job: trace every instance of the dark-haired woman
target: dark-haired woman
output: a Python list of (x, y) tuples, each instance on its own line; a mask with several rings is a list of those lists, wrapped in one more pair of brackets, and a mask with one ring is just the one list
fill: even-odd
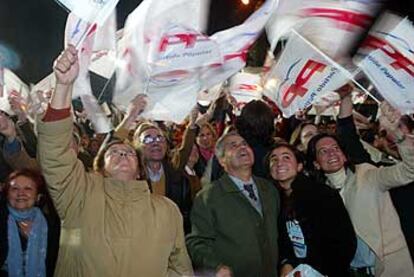
[(298, 151), (290, 145), (282, 143), (275, 146), (268, 157), (269, 172), (282, 192), (282, 210), (280, 218), (280, 246), (281, 276), (285, 276), (299, 264), (308, 264), (324, 275), (333, 276), (349, 276), (349, 266), (356, 250), (356, 237), (349, 216), (338, 193), (327, 186), (319, 184), (302, 174), (303, 166)]
[(364, 163), (353, 166), (345, 154), (344, 149), (335, 136), (324, 134), (317, 135), (309, 142), (307, 156), (314, 175), (331, 187), (337, 189), (342, 197), (356, 231), (357, 237), (357, 250), (351, 265), (353, 276), (414, 276), (414, 269), (406, 243), (400, 225), (400, 221), (391, 200), (389, 193), (390, 189), (411, 183), (414, 179), (414, 140), (409, 134), (405, 134), (398, 126), (400, 114), (385, 103), (382, 107), (382, 115), (380, 120), (390, 133), (394, 133), (402, 161), (393, 166), (382, 168), (378, 168), (368, 163)]

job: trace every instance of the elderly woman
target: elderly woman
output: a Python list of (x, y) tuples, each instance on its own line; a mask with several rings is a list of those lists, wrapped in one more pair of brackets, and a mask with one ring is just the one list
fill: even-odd
[(285, 143), (280, 143), (275, 145), (273, 149), (268, 156), (267, 162), (271, 176), (282, 193), (282, 207), (279, 219), (280, 232), (279, 245), (281, 268), (281, 276), (285, 276), (299, 264), (308, 264), (323, 274), (329, 276), (349, 276), (349, 266), (356, 249), (356, 237), (350, 219), (339, 195), (336, 191), (322, 184), (318, 183), (302, 174), (303, 164), (300, 154), (293, 146)]
[(25, 170), (12, 172), (6, 180), (3, 192), (6, 198), (7, 202), (1, 203), (0, 222), (1, 226), (0, 235), (3, 241), (0, 250), (0, 266), (1, 276), (46, 276), (46, 257), (48, 245), (48, 224), (41, 210), (35, 206), (39, 198), (41, 189), (44, 185), (44, 181), (41, 175), (33, 171)]
[(59, 255), (56, 270), (56, 276), (147, 276), (192, 275), (191, 263), (185, 248), (182, 218), (177, 206), (163, 196), (151, 194), (146, 181), (139, 181), (140, 171), (139, 155), (131, 145), (119, 140), (108, 143), (99, 153), (95, 165), (96, 173), (87, 173), (81, 162), (77, 160), (75, 152), (70, 147), (71, 136), (73, 126), (70, 114), (72, 85), (79, 72), (77, 52), (73, 46), (69, 46), (55, 62), (54, 70), (57, 82), (55, 91), (52, 97), (50, 105), (43, 119), (38, 121), (38, 158), (49, 187), (50, 192), (62, 221), (62, 228)]

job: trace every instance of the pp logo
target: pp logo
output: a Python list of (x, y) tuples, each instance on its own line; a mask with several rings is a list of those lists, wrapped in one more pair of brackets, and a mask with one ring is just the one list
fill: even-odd
[(308, 60), (307, 62), (301, 70), (293, 84), (287, 88), (283, 94), (282, 103), (282, 107), (285, 108), (289, 106), (293, 102), (296, 97), (301, 97), (305, 96), (308, 90), (305, 86), (310, 80), (314, 74), (322, 72), (326, 68), (325, 64), (312, 60)]

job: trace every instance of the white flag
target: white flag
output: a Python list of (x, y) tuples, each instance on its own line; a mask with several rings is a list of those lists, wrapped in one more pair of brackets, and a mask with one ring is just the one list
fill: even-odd
[(119, 0), (55, 0), (59, 3), (84, 21), (92, 24), (103, 25), (106, 20), (111, 14), (114, 10)]
[(266, 28), (272, 51), (281, 37), (286, 37), (293, 28), (317, 47), (326, 54), (334, 58), (346, 55), (352, 45), (358, 36), (362, 32), (369, 26), (378, 7), (375, 1), (350, 1), (328, 0), (292, 0), (282, 2), (278, 9), (273, 15)]
[(230, 78), (229, 83), (230, 83), (229, 90), (231, 95), (236, 99), (237, 103), (237, 107), (240, 111), (244, 106), (244, 105), (253, 100), (258, 100), (262, 98), (262, 93), (263, 89), (261, 85), (261, 78), (259, 74), (249, 73), (245, 72), (241, 72), (234, 75)]
[[(414, 28), (412, 23), (407, 19), (398, 18), (397, 16), (388, 14), (374, 27), (359, 50), (359, 54), (355, 60), (359, 66), (369, 78), (384, 98), (392, 105), (403, 113), (414, 113), (414, 52)], [(396, 21), (400, 22), (395, 26)]]
[(11, 108), (8, 99), (9, 94), (11, 91), (15, 91), (20, 92), (21, 95), (24, 100), (27, 101), (29, 93), (29, 87), (14, 73), (10, 70), (4, 67), (3, 71), (4, 81), (3, 92), (3, 97), (0, 97), (0, 110), (1, 110), (11, 115), (15, 115)]
[[(257, 38), (275, 7), (277, 0), (268, 0), (242, 24), (208, 37), (202, 34), (199, 27), (200, 7), (200, 2), (192, 0), (171, 1), (163, 1), (161, 6), (160, 1), (144, 0), (141, 4), (128, 18), (124, 32), (124, 36), (120, 44), (119, 59), (123, 61), (117, 71), (117, 88), (113, 100), (121, 109), (125, 109), (129, 102), (136, 94), (144, 92), (148, 94), (148, 106), (143, 116), (158, 120), (171, 120), (180, 123), (196, 103), (197, 93), (222, 82), (245, 66), (247, 55), (247, 51)], [(193, 7), (192, 11), (186, 12), (181, 10), (179, 18), (171, 11), (181, 7)]]
[[(94, 52), (105, 52), (114, 51), (115, 45), (115, 40), (116, 22), (114, 13), (108, 18), (103, 26), (91, 25), (80, 18), (73, 13), (68, 16), (65, 32), (65, 45), (72, 43), (75, 41), (80, 41), (78, 37), (83, 36), (83, 40), (79, 46), (79, 74), (73, 85), (73, 98), (80, 97), (81, 100), (86, 113), (94, 126), (95, 131), (98, 133), (107, 133), (112, 129), (111, 125), (105, 114), (102, 110), (93, 94), (90, 82), (89, 67), (91, 63), (92, 56)], [(80, 35), (85, 33), (87, 35)]]
[(266, 79), (264, 94), (275, 102), (285, 117), (291, 117), (296, 111), (309, 107), (317, 97), (321, 97), (324, 94), (333, 91), (348, 82), (351, 73), (345, 74), (343, 70), (334, 66), (329, 60), (311, 45), (296, 33), (292, 33), (287, 45), (278, 61), (272, 68)]

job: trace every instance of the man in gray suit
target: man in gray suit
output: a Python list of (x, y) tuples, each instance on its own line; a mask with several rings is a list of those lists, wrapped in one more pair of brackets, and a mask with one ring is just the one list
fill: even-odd
[(216, 143), (216, 156), (226, 172), (221, 178), (211, 184), (205, 185), (195, 199), (191, 215), (192, 231), (187, 237), (187, 246), (194, 266), (204, 275), (210, 273), (219, 276), (277, 276), (278, 256), (278, 241), (277, 218), (279, 211), (279, 194), (272, 184), (265, 180), (252, 175), (252, 166), (254, 162), (254, 155), (252, 150), (244, 139), (238, 134), (233, 131), (224, 135)]

